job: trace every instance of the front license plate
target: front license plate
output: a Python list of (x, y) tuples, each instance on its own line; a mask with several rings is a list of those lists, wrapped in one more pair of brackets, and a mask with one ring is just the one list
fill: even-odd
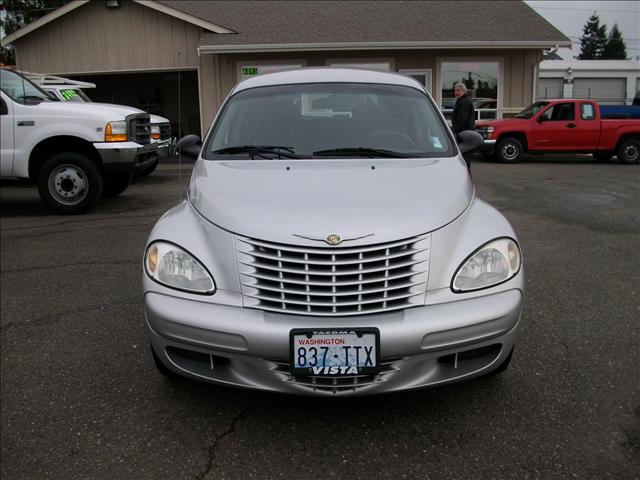
[(375, 328), (346, 328), (344, 329), (293, 329), (290, 334), (291, 356), (290, 364), (292, 374), (308, 376), (348, 376), (379, 373), (379, 330)]

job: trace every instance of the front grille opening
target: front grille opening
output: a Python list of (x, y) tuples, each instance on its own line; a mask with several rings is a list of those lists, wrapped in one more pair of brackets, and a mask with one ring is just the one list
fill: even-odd
[(395, 309), (400, 309), (423, 304), (428, 268), (430, 236), (428, 234), (396, 241), (357, 247), (311, 247), (270, 243), (266, 241), (237, 237), (238, 257), (245, 306), (302, 315), (351, 315), (375, 313)]
[(167, 346), (166, 349), (167, 354), (171, 360), (179, 366), (192, 365), (195, 363), (205, 366), (210, 369), (214, 369), (218, 366), (227, 365), (230, 361), (228, 358), (199, 352), (175, 347), (171, 346)]
[(475, 364), (480, 362), (489, 363), (495, 359), (499, 354), (502, 348), (501, 344), (494, 344), (488, 346), (438, 357), (438, 362), (456, 368), (463, 368), (471, 363)]
[(379, 373), (374, 375), (364, 375), (337, 377), (307, 376), (295, 376), (290, 374), (290, 364), (286, 362), (282, 362), (274, 361), (275, 367), (271, 370), (288, 375), (284, 381), (307, 388), (313, 391), (325, 391), (335, 394), (347, 391), (353, 391), (385, 381), (394, 373), (400, 370), (402, 361), (407, 359), (403, 357), (394, 357), (392, 358), (386, 358), (381, 361)]

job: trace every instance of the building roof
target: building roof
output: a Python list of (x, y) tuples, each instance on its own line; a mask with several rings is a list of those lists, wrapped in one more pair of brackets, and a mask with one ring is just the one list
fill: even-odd
[(541, 48), (557, 46), (570, 46), (570, 40), (525, 3), (521, 1), (345, 1), (308, 0), (304, 1), (285, 0), (213, 1), (160, 0), (161, 4), (237, 32), (237, 34), (221, 35), (204, 33), (201, 38), (200, 52), (299, 50), (378, 48)]
[[(525, 48), (570, 47), (570, 40), (522, 1), (502, 0), (484, 1), (428, 1), (388, 0), (368, 1), (342, 0), (230, 0), (204, 1), (176, 0), (133, 0), (140, 4), (204, 28), (199, 49), (201, 53), (301, 50), (451, 48)], [(76, 0), (48, 14), (2, 39), (3, 46), (87, 3), (87, 0)]]
[(636, 71), (640, 72), (640, 64), (635, 60), (545, 60), (540, 63), (539, 68), (540, 71), (566, 71), (569, 67), (573, 72), (590, 70), (598, 71)]

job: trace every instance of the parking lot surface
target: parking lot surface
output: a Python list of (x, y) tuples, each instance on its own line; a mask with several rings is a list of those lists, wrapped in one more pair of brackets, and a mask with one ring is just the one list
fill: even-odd
[(506, 165), (477, 161), (471, 165), (479, 196), (500, 209), (513, 224), (523, 247), (527, 286), (523, 320), (511, 366), (502, 376), (432, 389), (357, 399), (311, 399), (224, 388), (196, 382), (167, 380), (156, 371), (151, 359), (141, 299), (142, 256), (148, 232), (160, 215), (183, 199), (191, 167), (163, 164), (153, 175), (135, 182), (122, 196), (102, 201), (90, 215), (57, 217), (43, 210), (34, 187), (4, 183), (0, 189), (1, 271), (1, 477), (8, 479), (43, 479), (394, 478), (446, 479), (519, 478), (640, 479), (640, 165), (598, 164), (585, 156), (547, 158), (531, 157), (519, 165)]

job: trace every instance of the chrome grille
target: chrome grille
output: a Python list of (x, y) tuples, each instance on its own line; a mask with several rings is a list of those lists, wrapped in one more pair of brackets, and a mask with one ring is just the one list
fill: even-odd
[(148, 114), (140, 113), (142, 114), (135, 114), (127, 116), (128, 132), (130, 140), (142, 144), (146, 144), (150, 142), (151, 127), (150, 124), (150, 118)]
[(312, 316), (340, 316), (366, 314), (395, 310), (424, 304), (429, 256), (430, 234), (403, 240), (360, 247), (304, 247), (272, 243), (254, 239), (237, 237), (238, 260), (244, 305), (265, 310)]
[(160, 139), (162, 140), (166, 140), (170, 138), (171, 138), (171, 127), (169, 123), (164, 123), (166, 124), (160, 124)]
[(290, 372), (290, 364), (285, 362), (274, 362), (275, 367), (271, 370), (286, 375), (283, 381), (308, 388), (313, 391), (326, 391), (335, 394), (347, 391), (353, 391), (388, 380), (393, 373), (400, 370), (401, 363), (405, 358), (397, 357), (399, 358), (389, 358), (381, 361), (380, 366), (380, 372), (375, 375), (364, 375), (333, 377), (307, 376), (293, 376)]

